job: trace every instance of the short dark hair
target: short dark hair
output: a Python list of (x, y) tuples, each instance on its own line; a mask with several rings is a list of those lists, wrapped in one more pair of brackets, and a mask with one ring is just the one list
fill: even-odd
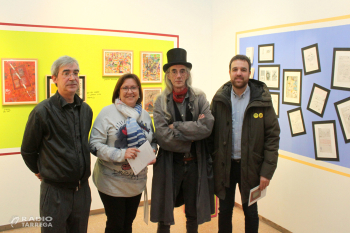
[(137, 84), (139, 88), (139, 98), (136, 103), (139, 104), (143, 101), (143, 94), (140, 80), (137, 75), (129, 73), (128, 73), (121, 76), (116, 84), (115, 88), (113, 92), (112, 101), (112, 103), (115, 103), (115, 101), (120, 95), (120, 89), (123, 84), (125, 80), (130, 78), (134, 80)]
[(247, 56), (239, 54), (237, 55), (235, 55), (230, 61), (229, 66), (229, 70), (231, 70), (231, 66), (232, 62), (236, 60), (240, 60), (247, 61), (247, 62), (249, 66), (249, 71), (251, 71), (251, 62), (250, 60)]

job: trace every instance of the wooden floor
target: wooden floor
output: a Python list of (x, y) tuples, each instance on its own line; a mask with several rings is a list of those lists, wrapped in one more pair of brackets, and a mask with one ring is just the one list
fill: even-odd
[[(157, 228), (157, 224), (155, 223), (149, 222), (147, 226), (143, 219), (143, 207), (139, 207), (137, 215), (133, 225), (133, 233), (155, 233)], [(105, 226), (106, 218), (105, 214), (98, 214), (90, 216), (89, 220), (88, 233), (103, 233)], [(174, 210), (175, 216), (175, 225), (171, 226), (171, 232), (173, 233), (186, 232), (185, 224), (186, 220), (185, 216), (183, 212), (183, 208), (179, 207)], [(233, 215), (233, 232), (236, 233), (244, 232), (244, 215), (242, 209), (235, 207)], [(205, 223), (199, 226), (199, 233), (214, 233), (218, 231), (218, 218), (214, 217), (211, 222)], [(21, 228), (12, 230), (4, 231), (4, 233), (39, 233), (41, 228)], [(277, 230), (266, 224), (262, 221), (260, 221), (259, 232), (264, 233), (274, 233), (281, 232)]]

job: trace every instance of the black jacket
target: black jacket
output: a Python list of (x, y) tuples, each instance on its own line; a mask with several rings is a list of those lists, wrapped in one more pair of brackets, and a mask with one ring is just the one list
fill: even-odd
[[(241, 186), (240, 191), (243, 204), (248, 201), (249, 191), (260, 184), (260, 176), (271, 179), (277, 166), (280, 128), (271, 100), (271, 96), (265, 84), (259, 81), (250, 79), (248, 83), (250, 90), (250, 100), (245, 111), (243, 120), (241, 140)], [(230, 81), (219, 88), (212, 101), (211, 106), (211, 110), (215, 120), (213, 131), (209, 139), (209, 147), (213, 157), (214, 168), (215, 194), (221, 199), (225, 199), (225, 187), (230, 187), (231, 154), (232, 156), (232, 112), (231, 95), (232, 85)]]
[(90, 106), (84, 102), (75, 94), (75, 103), (80, 103), (80, 124), (82, 149), (82, 153), (84, 157), (85, 165), (85, 171), (82, 178), (79, 170), (80, 164), (78, 156), (75, 152), (75, 147), (71, 132), (63, 109), (60, 103), (60, 96), (57, 92), (54, 96), (39, 103), (31, 112), (26, 126), (21, 148), (21, 153), (24, 160), (29, 169), (35, 173), (40, 173), (45, 182), (69, 188), (75, 188), (81, 183), (86, 181), (91, 174), (90, 163), (90, 152), (88, 138), (93, 116)]

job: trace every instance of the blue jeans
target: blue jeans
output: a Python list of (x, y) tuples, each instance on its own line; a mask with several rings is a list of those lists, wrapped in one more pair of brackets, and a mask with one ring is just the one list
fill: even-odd
[[(232, 233), (232, 218), (233, 210), (235, 203), (235, 194), (236, 184), (238, 183), (240, 190), (241, 188), (241, 166), (240, 162), (233, 161), (231, 162), (230, 181), (230, 187), (226, 189), (226, 195), (224, 200), (219, 199), (219, 217), (218, 221), (219, 229), (219, 233)], [(259, 226), (259, 220), (257, 206), (257, 202), (248, 207), (248, 202), (242, 204), (245, 217), (245, 233), (257, 233)]]

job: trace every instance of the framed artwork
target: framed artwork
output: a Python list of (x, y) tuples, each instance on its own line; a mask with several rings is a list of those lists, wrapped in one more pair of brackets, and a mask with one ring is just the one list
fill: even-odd
[(152, 118), (153, 116), (153, 114), (154, 104), (159, 94), (161, 93), (162, 89), (161, 87), (154, 87), (152, 88), (143, 88), (143, 98), (142, 107), (149, 113)]
[(332, 75), (331, 88), (333, 89), (346, 90), (350, 91), (350, 48), (334, 48), (333, 51), (333, 58)]
[(280, 65), (259, 65), (258, 68), (258, 80), (264, 82), (270, 90), (279, 90), (280, 88)]
[(279, 107), (280, 93), (276, 92), (270, 92), (272, 100), (272, 104), (274, 109), (277, 116), (278, 118), (279, 116)]
[(301, 135), (306, 134), (305, 126), (301, 108), (300, 107), (298, 108), (287, 111), (289, 122), (289, 123), (291, 134), (292, 137)]
[(162, 63), (163, 57), (162, 52), (141, 52), (141, 83), (161, 83), (162, 81)]
[(350, 97), (334, 103), (339, 121), (343, 134), (345, 142), (345, 143), (349, 143), (350, 141)]
[(109, 50), (103, 50), (103, 76), (120, 76), (127, 73), (133, 73), (133, 51), (129, 51)]
[(318, 43), (302, 48), (301, 50), (302, 52), (303, 65), (304, 69), (304, 75), (307, 75), (319, 72), (321, 72), (321, 69), (319, 56)]
[(308, 104), (307, 109), (308, 110), (321, 117), (323, 117), (323, 116), (328, 99), (330, 91), (330, 90), (327, 89), (315, 83), (314, 83), (311, 94), (309, 100)]
[(284, 69), (283, 72), (283, 86), (282, 103), (284, 104), (288, 104), (292, 105), (301, 106), (301, 102), (302, 84), (302, 70), (300, 69)]
[(37, 59), (2, 59), (2, 105), (15, 105), (34, 104), (38, 104), (38, 93), (37, 70)]
[[(45, 79), (45, 88), (46, 86), (45, 97), (48, 98), (49, 98), (55, 94), (57, 90), (57, 87), (55, 83), (53, 82), (52, 77), (51, 75), (47, 75)], [(86, 76), (84, 75), (80, 75), (79, 78), (79, 86), (76, 92), (77, 95), (84, 101), (86, 101)]]
[(339, 154), (338, 150), (337, 137), (335, 125), (335, 120), (332, 120), (328, 121), (320, 121), (312, 122), (313, 128), (314, 147), (315, 151), (315, 158), (316, 160), (339, 161)]
[(258, 45), (258, 62), (261, 63), (273, 63), (274, 61), (274, 44), (272, 43), (273, 44), (268, 44)]

